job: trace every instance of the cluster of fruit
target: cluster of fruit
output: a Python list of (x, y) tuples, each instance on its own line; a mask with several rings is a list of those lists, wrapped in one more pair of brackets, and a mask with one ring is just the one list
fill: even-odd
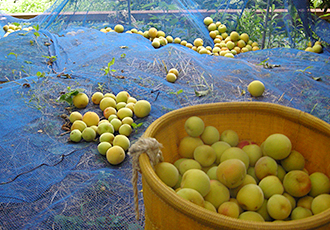
[[(94, 104), (98, 105), (105, 119), (100, 119), (100, 116), (96, 112), (90, 111), (83, 114), (83, 115), (77, 111), (72, 112), (69, 117), (71, 125), (70, 140), (74, 142), (79, 142), (82, 140), (89, 142), (98, 140), (99, 142), (97, 149), (100, 154), (105, 155), (109, 163), (113, 165), (120, 164), (125, 158), (125, 153), (130, 146), (130, 142), (129, 137), (132, 131), (133, 117), (143, 118), (149, 114), (151, 110), (151, 106), (149, 102), (145, 100), (137, 100), (126, 91), (121, 91), (115, 95), (112, 93), (108, 93), (104, 94), (100, 92), (96, 92), (92, 95), (91, 99)], [(85, 108), (89, 102), (88, 96), (84, 93), (81, 92), (73, 97), (73, 104), (78, 108)]]
[(22, 28), (22, 26), (20, 25), (8, 24), (9, 25), (5, 25), (4, 24), (3, 29), (6, 33), (5, 33), (4, 37), (6, 37), (11, 33), (17, 31), (23, 30), (25, 31), (29, 31), (33, 30), (33, 27)]
[[(216, 55), (217, 54), (222, 56), (226, 56), (230, 57), (237, 54), (246, 52), (259, 50), (259, 46), (257, 42), (250, 40), (249, 35), (246, 33), (239, 34), (238, 32), (234, 31), (228, 32), (226, 25), (219, 22), (214, 22), (211, 17), (204, 18), (204, 23), (207, 27), (210, 36), (213, 40), (215, 45), (212, 50), (208, 49), (208, 54), (212, 53)], [(227, 55), (231, 53), (233, 55)]]
[[(218, 56), (233, 57), (237, 54), (250, 51), (254, 51), (259, 50), (258, 43), (253, 41), (249, 39), (249, 35), (246, 33), (239, 34), (235, 31), (233, 31), (229, 34), (227, 34), (227, 26), (219, 22), (214, 23), (211, 17), (204, 18), (204, 23), (207, 27), (209, 31), (209, 36), (213, 39), (214, 43), (214, 47), (208, 46), (204, 46), (204, 41), (200, 38), (196, 38), (192, 44), (178, 37), (174, 38), (174, 40), (172, 36), (166, 36), (165, 32), (164, 32), (153, 27), (146, 31), (141, 31), (134, 28), (125, 32), (127, 33), (134, 33), (139, 34), (143, 36), (151, 41), (154, 48), (158, 48), (166, 45), (169, 43), (173, 43), (180, 44), (187, 47), (192, 49), (197, 52), (201, 54), (206, 54)], [(124, 31), (124, 27), (118, 24), (113, 29), (109, 27), (99, 30), (106, 33), (109, 32), (116, 32), (121, 33)]]
[(316, 41), (313, 45), (311, 41), (309, 41), (307, 45), (307, 49), (306, 47), (305, 51), (317, 53), (322, 53), (323, 51), (322, 43), (320, 41)]
[(180, 158), (173, 162), (160, 162), (155, 167), (155, 174), (179, 196), (211, 211), (235, 218), (253, 221), (278, 221), (302, 219), (319, 213), (330, 208), (330, 181), (328, 176), (321, 172), (313, 172), (310, 176), (305, 167), (305, 160), (303, 155), (292, 148), (292, 144), (288, 136), (278, 133), (269, 135), (260, 146), (249, 140), (239, 140), (238, 134), (233, 130), (225, 130), (220, 133), (215, 126), (205, 126), (204, 122), (199, 116), (191, 116), (185, 122), (184, 127), (188, 135), (181, 139), (178, 148)]

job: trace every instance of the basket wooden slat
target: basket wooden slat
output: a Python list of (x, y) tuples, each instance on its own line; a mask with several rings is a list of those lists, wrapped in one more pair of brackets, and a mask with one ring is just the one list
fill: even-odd
[[(162, 150), (165, 161), (173, 162), (180, 158), (177, 151), (180, 140), (187, 135), (184, 129), (184, 123), (186, 119), (193, 115), (201, 117), (207, 125), (213, 125), (221, 132), (226, 129), (232, 129), (236, 131), (241, 139), (250, 139), (260, 144), (272, 133), (281, 133), (286, 135), (290, 138), (293, 148), (303, 154), (306, 160), (306, 167), (310, 173), (320, 171), (330, 176), (330, 124), (299, 110), (271, 103), (257, 102), (230, 102), (199, 105), (179, 109), (166, 114), (154, 121), (145, 132), (144, 137), (154, 137), (164, 146)], [(266, 230), (285, 229), (330, 229), (330, 210), (311, 217), (299, 220), (273, 223), (268, 222), (262, 223), (235, 219), (211, 212), (179, 197), (158, 178), (151, 166), (147, 154), (142, 154), (139, 159), (142, 176), (143, 193), (145, 209), (145, 229), (238, 229), (262, 229)]]

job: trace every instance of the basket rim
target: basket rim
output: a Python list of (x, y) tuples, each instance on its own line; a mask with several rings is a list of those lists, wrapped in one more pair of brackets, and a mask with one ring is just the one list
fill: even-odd
[[(287, 221), (272, 223), (274, 222), (257, 222), (240, 220), (217, 214), (196, 205), (178, 196), (173, 196), (173, 190), (165, 185), (158, 177), (151, 166), (148, 156), (145, 153), (140, 156), (139, 161), (142, 175), (152, 190), (163, 200), (172, 207), (185, 215), (191, 217), (208, 226), (218, 227), (221, 222), (221, 227), (225, 227), (229, 229), (237, 227), (248, 229), (260, 229), (269, 230), (282, 229), (286, 230), (299, 229), (309, 229), (322, 226), (330, 222), (330, 209), (316, 215), (304, 219)], [(160, 128), (157, 124), (167, 125), (166, 124), (170, 117), (187, 116), (193, 112), (197, 115), (210, 110), (222, 109), (225, 111), (243, 111), (262, 112), (271, 112), (282, 117), (293, 121), (301, 125), (306, 126), (312, 129), (316, 129), (326, 135), (330, 136), (330, 124), (310, 114), (294, 108), (267, 102), (221, 102), (217, 103), (203, 104), (184, 107), (165, 114), (153, 122), (144, 133), (143, 137), (150, 137)]]

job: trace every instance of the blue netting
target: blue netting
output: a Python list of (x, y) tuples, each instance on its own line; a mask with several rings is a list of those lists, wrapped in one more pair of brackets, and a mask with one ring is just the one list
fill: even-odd
[[(169, 2), (165, 5), (158, 2), (142, 7), (142, 1), (132, 2), (129, 9), (126, 1), (58, 1), (44, 14), (29, 20), (19, 20), (3, 14), (2, 23), (17, 22), (28, 25), (39, 25), (38, 37), (33, 31), (18, 31), (0, 39), (0, 69), (0, 92), (1, 98), (0, 131), (0, 226), (7, 229), (142, 229), (144, 224), (142, 193), (140, 197), (141, 220), (135, 220), (131, 179), (131, 165), (129, 155), (120, 166), (112, 166), (97, 151), (95, 142), (74, 144), (68, 141), (68, 134), (63, 134), (64, 115), (68, 115), (67, 105), (56, 100), (69, 87), (83, 89), (88, 96), (97, 91), (118, 93), (124, 89), (138, 99), (146, 99), (152, 104), (152, 110), (148, 117), (134, 120), (141, 126), (134, 130), (130, 138), (133, 143), (155, 119), (172, 110), (191, 105), (217, 102), (240, 101), (260, 101), (276, 103), (296, 108), (313, 115), (329, 123), (330, 85), (330, 58), (327, 52), (319, 54), (286, 47), (272, 48), (236, 55), (234, 59), (218, 56), (201, 55), (191, 49), (178, 44), (169, 44), (158, 49), (153, 48), (149, 40), (138, 34), (100, 32), (100, 28), (121, 23), (127, 28), (147, 29), (154, 25), (175, 37), (184, 37), (191, 42), (197, 37), (208, 37), (202, 20), (204, 16), (223, 17), (230, 22), (226, 14), (217, 15), (210, 9), (240, 9), (234, 13), (242, 16), (242, 10), (251, 7), (249, 1), (240, 1), (234, 6), (228, 2), (198, 1), (194, 2), (182, 1)], [(300, 1), (284, 1), (282, 9), (299, 7), (300, 16), (306, 21), (304, 38), (293, 36), (292, 17), (288, 14), (283, 17), (287, 22), (280, 32), (287, 35), (282, 38), (298, 47), (300, 39), (308, 41), (309, 35), (327, 42), (329, 23), (313, 17)], [(128, 11), (154, 10), (177, 10), (187, 16), (187, 20), (178, 20), (186, 17), (173, 13), (165, 20), (143, 19), (141, 15), (129, 16)], [(256, 79), (264, 82), (266, 90), (262, 97), (254, 98), (247, 91), (247, 84)], [(181, 72), (175, 84), (165, 81), (166, 69), (176, 67)], [(117, 71), (110, 75), (105, 75), (103, 69), (115, 57), (115, 63), (110, 67)], [(101, 109), (91, 103), (78, 112), (95, 111), (101, 115)], [(209, 9), (195, 13), (186, 9)], [(97, 13), (93, 11), (112, 11), (116, 13)], [(48, 61), (51, 56), (57, 57), (53, 63)], [(322, 30), (317, 29), (318, 23), (322, 23)], [(233, 26), (239, 24), (233, 19)]]

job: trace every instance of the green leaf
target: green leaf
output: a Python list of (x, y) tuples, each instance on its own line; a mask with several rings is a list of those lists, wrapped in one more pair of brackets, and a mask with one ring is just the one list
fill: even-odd
[(114, 58), (108, 63), (108, 67), (112, 66), (114, 64), (115, 60), (115, 58)]
[(258, 64), (256, 65), (262, 65), (266, 63), (269, 59), (268, 57), (267, 59), (266, 59), (262, 61)]
[(322, 80), (321, 77), (312, 77), (313, 80), (317, 81), (321, 81)]
[(199, 97), (207, 95), (210, 91), (211, 90), (197, 91), (195, 89), (195, 95)]
[(38, 25), (34, 25), (33, 28), (37, 31), (39, 31), (39, 25), (37, 24)]
[(183, 93), (183, 90), (181, 89), (177, 91), (177, 94)]
[(133, 123), (130, 125), (134, 128), (132, 129), (135, 129), (142, 126), (144, 124), (142, 122), (138, 124), (134, 123)]

